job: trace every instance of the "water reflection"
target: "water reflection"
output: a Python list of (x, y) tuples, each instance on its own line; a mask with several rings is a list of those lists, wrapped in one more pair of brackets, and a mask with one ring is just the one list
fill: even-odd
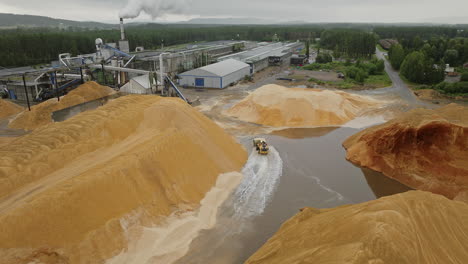
[(377, 199), (378, 198), (408, 191), (413, 190), (413, 189), (401, 183), (386, 176), (381, 173), (365, 168), (361, 168), (362, 171), (370, 188), (371, 188)]
[(324, 136), (329, 133), (339, 128), (340, 127), (319, 127), (315, 128), (290, 128), (279, 130), (274, 131), (269, 134), (279, 136), (292, 139), (300, 139), (314, 137), (319, 137)]

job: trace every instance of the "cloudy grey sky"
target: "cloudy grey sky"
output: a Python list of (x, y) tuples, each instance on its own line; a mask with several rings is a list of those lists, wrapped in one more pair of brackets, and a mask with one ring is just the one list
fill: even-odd
[[(174, 22), (187, 20), (191, 18), (204, 17), (246, 17), (270, 19), (281, 21), (303, 20), (309, 22), (423, 22), (446, 23), (468, 23), (468, 0), (451, 0), (447, 1), (435, 0), (312, 0), (285, 0), (281, 1), (273, 0), (130, 0), (136, 2), (156, 2), (185, 1), (185, 9), (157, 15), (156, 21)], [(106, 22), (115, 22), (121, 9), (126, 6), (129, 0), (49, 0), (44, 1), (34, 0), (0, 0), (0, 13), (10, 13), (40, 15), (82, 21), (88, 20)], [(150, 16), (143, 13), (133, 21), (145, 21), (152, 20)]]

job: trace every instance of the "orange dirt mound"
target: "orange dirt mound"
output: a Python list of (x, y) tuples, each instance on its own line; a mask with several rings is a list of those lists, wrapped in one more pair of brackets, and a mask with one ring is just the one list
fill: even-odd
[(434, 110), (416, 109), (386, 123), (366, 129), (346, 140), (343, 145), (347, 150), (347, 159), (360, 166), (381, 172), (387, 176), (415, 189), (428, 191), (444, 195), (451, 199), (458, 199), (468, 202), (468, 108), (453, 104)]
[(288, 88), (277, 85), (266, 85), (257, 89), (247, 97), (225, 112), (227, 115), (239, 118), (241, 120), (276, 127), (296, 127), (341, 125), (353, 119), (366, 108), (378, 107), (379, 103), (369, 97), (350, 94), (345, 92), (302, 88)]
[(292, 218), (285, 222), (273, 237), (244, 263), (248, 264), (291, 264), (308, 263), (387, 264), (411, 264), (468, 263), (468, 204), (450, 200), (442, 196), (420, 191), (411, 191), (405, 193), (386, 197), (376, 200), (360, 204), (343, 206), (330, 209), (321, 209), (306, 208)]
[(247, 158), (246, 151), (236, 141), (213, 122), (180, 99), (154, 96), (134, 96), (130, 95), (116, 99), (97, 109), (81, 113), (65, 121), (41, 127), (17, 139), (0, 149), (0, 263), (22, 263), (18, 260), (33, 255), (42, 248), (47, 248), (47, 252), (52, 252), (55, 259), (68, 259), (69, 263), (101, 263), (106, 259), (118, 253), (128, 245), (126, 229), (132, 222), (153, 225), (179, 208), (196, 209), (207, 191), (213, 187), (219, 174), (240, 170)]
[(0, 99), (0, 119), (8, 117), (21, 112), (24, 108), (18, 105), (13, 103), (6, 100)]
[(18, 116), (10, 122), (9, 126), (10, 128), (19, 129), (32, 130), (52, 122), (51, 116), (52, 112), (67, 108), (76, 105), (110, 95), (116, 92), (112, 88), (100, 85), (95, 82), (86, 82), (85, 84), (81, 85), (64, 96), (58, 102), (56, 98), (50, 99), (35, 106), (31, 107), (31, 111), (24, 111)]

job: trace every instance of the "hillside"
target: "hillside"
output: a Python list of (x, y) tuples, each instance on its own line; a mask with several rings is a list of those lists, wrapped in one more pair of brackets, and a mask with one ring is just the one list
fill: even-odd
[(111, 29), (116, 28), (116, 25), (87, 21), (84, 22), (68, 20), (52, 18), (51, 17), (28, 15), (12, 14), (4, 13), (0, 13), (0, 28), (33, 27), (59, 27), (60, 23), (61, 23), (66, 27), (93, 28), (106, 29)]

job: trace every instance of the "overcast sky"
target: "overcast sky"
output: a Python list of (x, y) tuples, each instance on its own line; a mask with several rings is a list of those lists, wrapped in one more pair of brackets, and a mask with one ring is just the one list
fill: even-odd
[[(435, 0), (323, 0), (285, 0), (281, 1), (271, 0), (184, 0), (187, 2), (184, 11), (177, 10), (177, 14), (164, 14), (158, 17), (156, 21), (174, 22), (187, 20), (191, 18), (204, 17), (246, 17), (270, 19), (281, 21), (294, 21), (301, 20), (309, 22), (423, 22), (446, 23), (468, 23), (468, 0), (451, 0), (447, 1)], [(9, 13), (39, 15), (73, 20), (86, 21), (115, 22), (121, 9), (127, 4), (128, 0), (47, 0), (43, 1), (35, 0), (0, 0), (0, 13)], [(142, 14), (133, 21), (146, 21), (151, 20), (150, 15)], [(153, 1), (151, 0), (132, 0), (137, 1)], [(172, 1), (170, 0), (153, 0), (156, 1)]]

